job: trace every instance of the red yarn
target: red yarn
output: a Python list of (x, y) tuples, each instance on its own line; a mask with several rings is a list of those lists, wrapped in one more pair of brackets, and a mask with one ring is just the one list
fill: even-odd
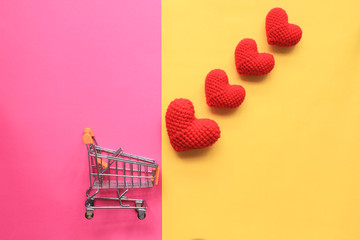
[(216, 142), (220, 137), (220, 131), (219, 127), (215, 121), (208, 119), (197, 119), (195, 116), (195, 112), (194, 107), (191, 101), (187, 99), (174, 99), (169, 105), (165, 116), (166, 122), (166, 126), (172, 147), (178, 152), (188, 151), (188, 150), (204, 148), (210, 146)]
[(270, 45), (274, 45), (286, 47), (293, 46), (297, 44), (301, 39), (302, 35), (302, 31), (300, 27), (294, 24), (288, 23), (288, 16), (285, 10), (279, 8), (275, 8), (270, 10), (266, 17), (266, 28), (267, 40)]
[(273, 68), (275, 64), (274, 58), (271, 54), (265, 53), (259, 53), (257, 49), (257, 43), (252, 39), (247, 39), (247, 38), (240, 41), (236, 48), (235, 53), (235, 60), (237, 71), (239, 74), (256, 76), (268, 74)]
[(246, 94), (245, 90), (242, 86), (238, 85), (230, 85), (229, 82), (228, 77), (225, 71), (218, 69), (216, 69), (209, 72), (206, 78), (205, 83), (205, 91), (207, 104), (211, 107), (226, 108), (235, 108), (240, 106), (244, 99)]

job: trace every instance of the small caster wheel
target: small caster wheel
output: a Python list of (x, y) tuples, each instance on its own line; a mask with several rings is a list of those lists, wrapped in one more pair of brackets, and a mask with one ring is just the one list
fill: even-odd
[(90, 220), (91, 219), (94, 217), (94, 213), (91, 211), (86, 211), (85, 215), (86, 219)]
[(142, 220), (145, 219), (146, 215), (147, 214), (143, 211), (139, 211), (137, 215), (138, 219)]
[(86, 199), (85, 205), (86, 207), (90, 206), (94, 206), (94, 200), (92, 199), (88, 199), (87, 201)]

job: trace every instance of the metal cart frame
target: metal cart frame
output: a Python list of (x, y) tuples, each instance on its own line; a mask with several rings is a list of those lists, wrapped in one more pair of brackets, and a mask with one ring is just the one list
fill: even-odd
[[(126, 197), (125, 195), (129, 190), (131, 188), (148, 188), (158, 184), (159, 173), (160, 169), (154, 160), (122, 152), (122, 148), (115, 150), (99, 147), (91, 128), (84, 128), (83, 140), (86, 145), (88, 153), (89, 174), (90, 186), (86, 192), (87, 198), (85, 202), (86, 210), (85, 216), (88, 220), (93, 218), (95, 209), (134, 209), (137, 213), (139, 219), (143, 220), (146, 216), (145, 212), (147, 207), (144, 199), (131, 199)], [(119, 205), (113, 206), (95, 206), (95, 199), (115, 200), (118, 201)], [(109, 197), (95, 196), (103, 189), (117, 189), (117, 197)], [(96, 190), (95, 193), (90, 194), (91, 190)], [(124, 202), (133, 203), (131, 204), (124, 204)], [(122, 193), (119, 192), (123, 189)]]

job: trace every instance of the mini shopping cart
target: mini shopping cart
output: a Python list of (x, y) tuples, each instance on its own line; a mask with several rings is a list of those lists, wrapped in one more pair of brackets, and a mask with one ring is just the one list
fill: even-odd
[[(139, 199), (131, 199), (126, 197), (125, 195), (129, 190), (131, 188), (149, 188), (158, 184), (159, 172), (159, 167), (154, 160), (125, 153), (124, 153), (120, 147), (117, 151), (99, 147), (92, 131), (90, 128), (84, 128), (83, 140), (86, 145), (88, 153), (89, 174), (90, 182), (90, 186), (86, 192), (87, 198), (85, 202), (86, 210), (85, 216), (88, 220), (93, 218), (95, 209), (134, 209), (137, 213), (138, 218), (142, 220), (146, 217), (146, 205), (145, 200)], [(119, 205), (113, 206), (95, 206), (95, 199), (117, 200)], [(117, 189), (117, 197), (108, 197), (96, 196), (102, 189)], [(124, 204), (124, 202), (129, 203), (133, 204)], [(96, 191), (91, 194), (92, 190)], [(122, 193), (119, 192), (123, 189)]]

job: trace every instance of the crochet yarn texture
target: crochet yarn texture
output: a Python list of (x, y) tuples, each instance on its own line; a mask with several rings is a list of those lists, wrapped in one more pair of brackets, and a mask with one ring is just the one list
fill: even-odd
[(207, 104), (211, 107), (226, 108), (235, 108), (240, 106), (244, 100), (246, 94), (245, 90), (242, 86), (238, 85), (230, 85), (226, 72), (220, 69), (211, 70), (207, 75), (205, 82), (205, 88), (206, 100)]
[(177, 152), (182, 152), (195, 149), (200, 149), (208, 147), (214, 144), (220, 137), (220, 129), (218, 125), (215, 121), (208, 119), (197, 119), (195, 116), (195, 112), (194, 107), (191, 101), (187, 99), (174, 99), (169, 105), (165, 116), (167, 132), (172, 146)]
[(238, 74), (257, 76), (268, 74), (273, 68), (275, 64), (275, 61), (273, 55), (266, 53), (259, 53), (257, 49), (257, 43), (252, 39), (247, 38), (240, 41), (237, 46), (235, 52), (235, 62)]
[(266, 17), (266, 30), (267, 40), (270, 45), (274, 45), (286, 47), (293, 46), (297, 44), (301, 39), (302, 35), (302, 31), (300, 27), (294, 24), (288, 23), (288, 16), (285, 10), (279, 8), (275, 8), (270, 10)]

